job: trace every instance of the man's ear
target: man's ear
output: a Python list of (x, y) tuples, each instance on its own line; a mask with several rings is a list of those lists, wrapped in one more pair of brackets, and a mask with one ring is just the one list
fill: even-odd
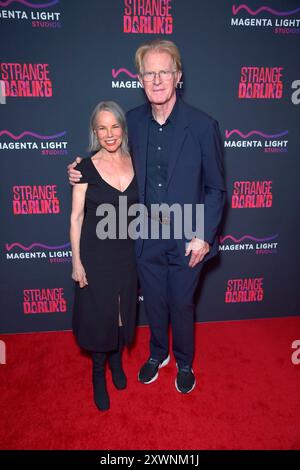
[(176, 87), (178, 83), (179, 83), (182, 76), (182, 71), (177, 71), (177, 74)]

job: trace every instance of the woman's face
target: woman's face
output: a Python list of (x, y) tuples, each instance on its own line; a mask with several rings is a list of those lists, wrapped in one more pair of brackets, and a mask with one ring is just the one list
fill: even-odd
[(109, 111), (100, 111), (96, 117), (94, 131), (97, 137), (100, 146), (106, 150), (111, 153), (115, 152), (121, 147), (123, 138), (123, 131), (115, 116)]

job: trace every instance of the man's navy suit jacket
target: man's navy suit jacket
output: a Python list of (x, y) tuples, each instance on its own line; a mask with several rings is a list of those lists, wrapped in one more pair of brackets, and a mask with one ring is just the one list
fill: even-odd
[[(178, 97), (178, 112), (176, 118), (173, 143), (168, 165), (167, 188), (167, 204), (204, 204), (204, 238), (211, 246), (210, 253), (205, 257), (205, 261), (218, 253), (217, 232), (221, 220), (225, 199), (225, 191), (223, 161), (223, 151), (222, 142), (217, 122), (205, 113), (187, 104)], [(145, 204), (146, 166), (148, 140), (149, 118), (151, 110), (150, 104), (147, 103), (128, 112), (126, 116), (128, 128), (129, 145), (138, 182), (139, 202)], [(179, 249), (185, 264), (189, 261), (184, 257), (186, 239), (177, 240)], [(138, 257), (142, 253), (143, 239), (138, 239), (136, 243), (136, 251)]]

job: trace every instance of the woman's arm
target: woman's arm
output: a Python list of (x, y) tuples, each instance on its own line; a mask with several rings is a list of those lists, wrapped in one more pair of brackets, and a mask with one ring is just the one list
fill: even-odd
[(81, 288), (88, 284), (85, 271), (80, 258), (80, 240), (82, 225), (84, 217), (85, 196), (88, 184), (86, 183), (74, 185), (73, 189), (72, 198), (72, 209), (70, 223), (70, 237), (72, 253), (72, 264), (73, 268), (72, 277), (77, 283), (78, 281)]

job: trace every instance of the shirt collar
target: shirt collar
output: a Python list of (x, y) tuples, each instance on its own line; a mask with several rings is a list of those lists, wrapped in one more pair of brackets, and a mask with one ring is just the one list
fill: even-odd
[[(177, 98), (172, 110), (164, 125), (168, 124), (170, 121), (173, 125), (175, 123), (178, 110), (178, 98)], [(149, 115), (151, 119), (151, 121), (157, 123), (157, 122), (154, 118), (152, 113), (151, 104), (149, 107)]]

